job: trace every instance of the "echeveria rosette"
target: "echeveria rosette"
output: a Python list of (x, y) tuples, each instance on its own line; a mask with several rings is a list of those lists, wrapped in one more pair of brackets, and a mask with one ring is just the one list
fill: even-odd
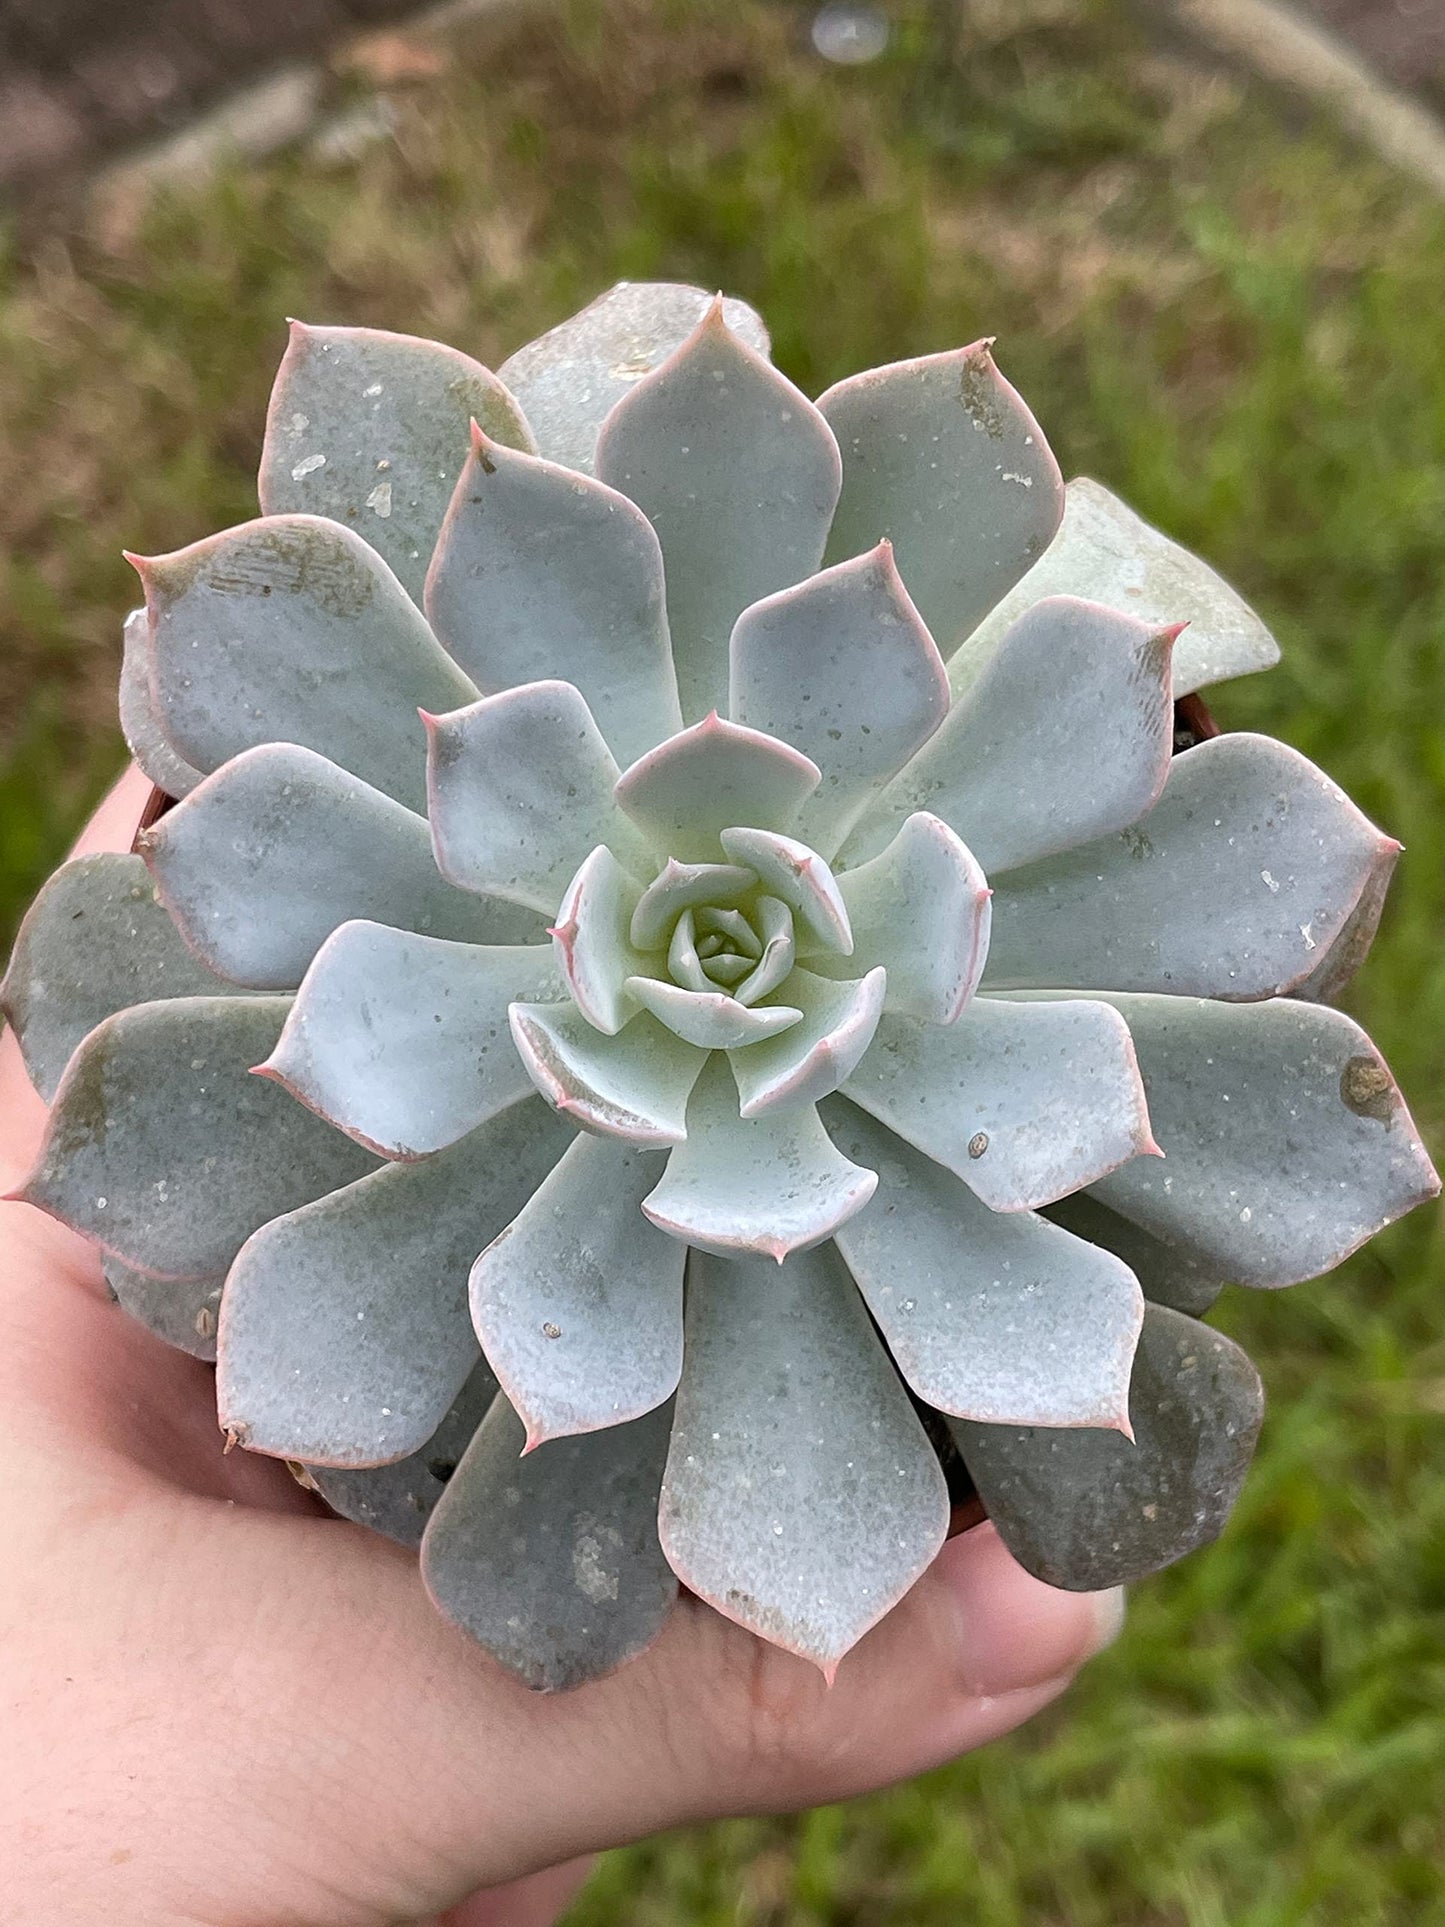
[(731, 1617), (830, 1670), (932, 1559), (948, 1527), (948, 1488), (923, 1418), (938, 1414), (1016, 1556), (1055, 1585), (1098, 1588), (1150, 1572), (1218, 1532), (1237, 1493), (1260, 1420), (1259, 1380), (1239, 1348), (1198, 1321), (1226, 1281), (1271, 1288), (1317, 1274), (1438, 1186), (1397, 1090), (1359, 1027), (1326, 1005), (1368, 948), (1396, 849), (1306, 760), (1264, 737), (1222, 735), (1172, 757), (1175, 696), (1276, 659), (1268, 632), (1221, 580), (1089, 480), (1063, 487), (1040, 430), (981, 344), (852, 377), (811, 404), (770, 365), (758, 317), (685, 288), (623, 285), (492, 373), (449, 348), (365, 330), (295, 328), (271, 403), (258, 520), (141, 566), (147, 609), (127, 624), (122, 719), (139, 761), (177, 803), (126, 857), (87, 858), (58, 873), (24, 926), (5, 1001), (53, 1120), (28, 1196), (97, 1240), (116, 1296), (174, 1344), (218, 1355), (221, 1423), (243, 1444), (296, 1461), (338, 1510), (415, 1543), (438, 1604), (534, 1686), (589, 1679), (648, 1643), (682, 1581)]

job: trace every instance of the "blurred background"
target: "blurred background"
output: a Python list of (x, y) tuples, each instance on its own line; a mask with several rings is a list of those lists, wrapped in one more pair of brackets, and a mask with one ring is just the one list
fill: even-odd
[[(424, 15), (396, 0), (0, 0), (0, 917), (4, 937), (123, 756), (113, 714), (121, 619), (136, 597), (120, 548), (163, 552), (254, 513), (254, 468), (286, 315), (437, 335), (491, 364), (619, 278), (679, 278), (745, 295), (769, 320), (778, 363), (811, 394), (854, 368), (996, 334), (998, 360), (1040, 417), (1068, 475), (1091, 472), (1225, 571), (1271, 622), (1286, 652), (1280, 670), (1214, 692), (1223, 725), (1270, 730), (1323, 763), (1407, 847), (1376, 951), (1348, 999), (1391, 1059), (1438, 1154), (1445, 1151), (1445, 258), (1445, 7), (1437, 0), (1326, 0), (1294, 17), (1258, 0), (905, 0), (884, 9), (739, 0), (472, 0)], [(1134, 1594), (1127, 1633), (1062, 1706), (1017, 1739), (896, 1792), (789, 1821), (729, 1823), (610, 1856), (570, 1919), (573, 1927), (1271, 1927), (1445, 1923), (1445, 1231), (1422, 1211), (1325, 1282), (1278, 1294), (1226, 1293), (1216, 1318), (1259, 1358), (1272, 1401), (1257, 1465), (1225, 1539)]]

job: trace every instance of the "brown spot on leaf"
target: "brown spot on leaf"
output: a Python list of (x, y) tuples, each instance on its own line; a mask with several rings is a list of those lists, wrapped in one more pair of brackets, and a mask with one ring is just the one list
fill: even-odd
[(1364, 1054), (1351, 1057), (1347, 1062), (1342, 1073), (1340, 1086), (1341, 1098), (1346, 1107), (1358, 1115), (1389, 1125), (1399, 1101), (1399, 1095), (1389, 1072), (1379, 1060)]
[(993, 361), (989, 351), (985, 346), (965, 359), (960, 375), (959, 400), (976, 423), (994, 440), (1002, 439), (1006, 429), (993, 378)]
[(254, 528), (245, 544), (203, 545), (199, 554), (166, 561), (156, 570), (169, 600), (178, 598), (196, 584), (224, 596), (268, 596), (275, 590), (287, 595), (307, 597), (326, 613), (342, 619), (357, 616), (370, 604), (375, 592), (375, 582), (348, 547), (313, 526), (282, 523)]

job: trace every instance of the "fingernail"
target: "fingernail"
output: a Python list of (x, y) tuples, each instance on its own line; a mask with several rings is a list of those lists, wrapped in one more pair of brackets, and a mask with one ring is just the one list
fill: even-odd
[(1127, 1595), (1122, 1586), (1087, 1596), (1092, 1608), (1095, 1631), (1093, 1641), (1084, 1655), (1085, 1659), (1093, 1658), (1114, 1644), (1121, 1635), (1126, 1621)]
[(1090, 1594), (1062, 1592), (1035, 1579), (1016, 1563), (990, 1523), (950, 1541), (939, 1561), (952, 1594), (960, 1672), (970, 1693), (990, 1697), (1036, 1687), (1071, 1674), (1117, 1638), (1125, 1616), (1122, 1590)]

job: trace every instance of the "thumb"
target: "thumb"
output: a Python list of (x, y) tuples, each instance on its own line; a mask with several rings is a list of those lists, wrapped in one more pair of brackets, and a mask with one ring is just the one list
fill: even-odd
[[(1112, 1641), (1123, 1624), (1123, 1593), (1069, 1594), (1045, 1586), (1019, 1568), (989, 1523), (949, 1542), (910, 1594), (843, 1660), (831, 1689), (814, 1667), (735, 1626), (695, 1599), (684, 1597), (652, 1649), (604, 1681), (522, 1707), (496, 1667), (478, 1659), (469, 1670), (480, 1704), (491, 1703), (491, 1718), (478, 1720), (479, 1703), (464, 1715), (472, 1744), (452, 1742), (446, 1802), (430, 1797), (431, 1849), (477, 1885), (509, 1879), (587, 1851), (631, 1841), (679, 1824), (728, 1816), (799, 1809), (856, 1795), (913, 1776), (1014, 1729), (1058, 1696), (1087, 1659)], [(506, 1706), (508, 1714), (504, 1786), (477, 1738)]]
[(1063, 1692), (1083, 1663), (1114, 1640), (1123, 1626), (1124, 1592), (1081, 1594), (1061, 1592), (1031, 1577), (1014, 1560), (990, 1523), (951, 1540), (912, 1591), (842, 1662), (831, 1690), (809, 1664), (751, 1637), (694, 1603), (677, 1619), (675, 1639), (661, 1642), (655, 1665), (670, 1672), (670, 1690), (686, 1694), (694, 1724), (693, 1744), (715, 1748), (698, 1791), (700, 1815), (796, 1809), (857, 1795), (918, 1774), (1011, 1731)]

